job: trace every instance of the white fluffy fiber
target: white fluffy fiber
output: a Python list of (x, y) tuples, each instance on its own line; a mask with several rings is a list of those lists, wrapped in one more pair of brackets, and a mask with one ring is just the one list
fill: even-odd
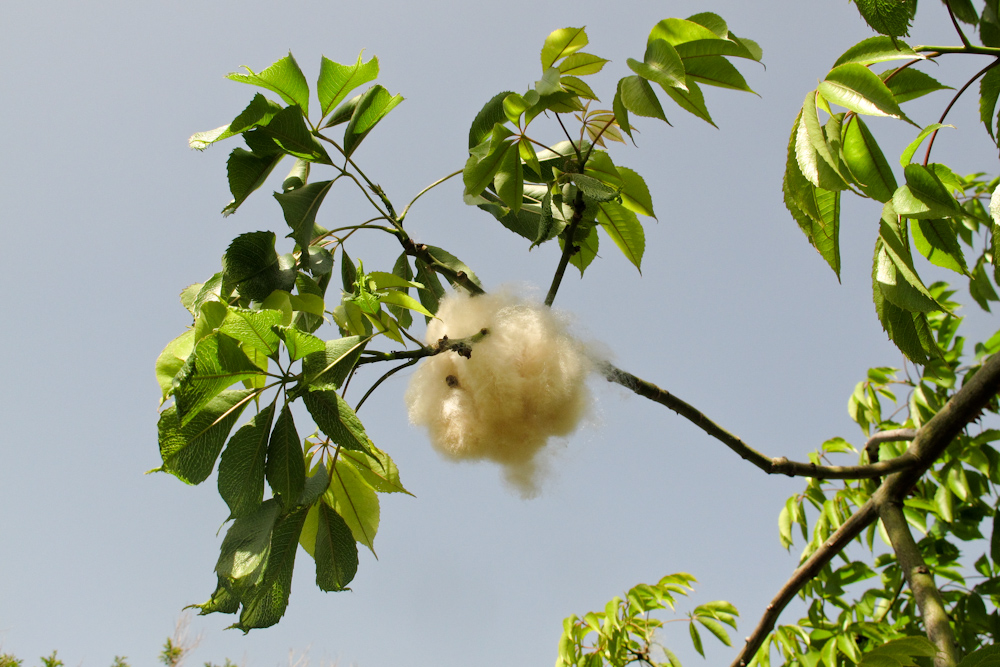
[(502, 464), (506, 479), (526, 498), (537, 494), (540, 469), (538, 455), (551, 437), (567, 436), (575, 430), (591, 403), (585, 380), (593, 366), (584, 347), (567, 333), (565, 322), (545, 305), (523, 301), (507, 292), (470, 297), (462, 294), (446, 298), (427, 330), (427, 343), (433, 347), (444, 335), (453, 340), (464, 338), (488, 328), (489, 334), (473, 346), (468, 360), (451, 350), (424, 360), (410, 382), (406, 397), (411, 422), (427, 428), (434, 448), (452, 460), (489, 460)]

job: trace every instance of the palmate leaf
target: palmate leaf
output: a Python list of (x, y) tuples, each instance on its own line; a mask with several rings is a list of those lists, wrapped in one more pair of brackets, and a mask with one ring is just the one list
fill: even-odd
[(308, 355), (325, 351), (326, 344), (322, 339), (292, 327), (275, 327), (274, 330), (277, 336), (284, 342), (290, 358), (293, 362)]
[(715, 127), (717, 127), (712, 119), (705, 103), (703, 93), (693, 77), (688, 77), (686, 86), (687, 91), (676, 88), (665, 88), (664, 91), (678, 106)]
[(648, 81), (641, 77), (635, 75), (622, 78), (619, 82), (615, 100), (615, 116), (623, 130), (631, 136), (627, 114), (621, 114), (619, 110), (626, 110), (641, 116), (656, 118), (668, 122), (661, 105)]
[(265, 153), (252, 152), (241, 148), (236, 148), (231, 153), (227, 162), (227, 171), (230, 190), (233, 196), (233, 200), (225, 206), (222, 212), (224, 216), (231, 215), (247, 198), (250, 194), (261, 186), (276, 166), (283, 158), (285, 154), (275, 149)]
[(404, 493), (412, 496), (400, 483), (398, 468), (388, 454), (373, 445), (369, 446), (371, 454), (341, 450), (339, 454), (340, 458), (351, 463), (358, 471), (368, 484), (378, 492), (389, 493)]
[(244, 351), (248, 348), (257, 350), (270, 358), (277, 353), (279, 337), (272, 329), (281, 323), (284, 316), (281, 311), (264, 309), (254, 310), (228, 306), (225, 318), (219, 327), (219, 331), (239, 341), (244, 347)]
[(304, 383), (309, 389), (326, 390), (338, 390), (355, 365), (367, 341), (358, 336), (352, 336), (326, 342), (323, 351), (319, 351), (309, 354), (304, 358), (303, 365)]
[(173, 379), (184, 365), (194, 347), (194, 330), (188, 330), (167, 344), (155, 362), (155, 373), (164, 401), (173, 391)]
[(543, 72), (552, 67), (560, 60), (578, 51), (588, 44), (588, 39), (584, 28), (564, 28), (552, 32), (545, 40), (540, 57)]
[(207, 405), (187, 423), (182, 425), (177, 415), (176, 407), (172, 406), (162, 412), (158, 424), (158, 438), (162, 465), (157, 471), (169, 472), (188, 484), (199, 484), (209, 476), (231, 430), (253, 392), (249, 390), (233, 390), (223, 392), (209, 401)]
[(267, 125), (270, 121), (283, 107), (258, 93), (254, 97), (250, 104), (229, 124), (212, 130), (195, 133), (189, 139), (189, 147), (198, 150), (204, 150), (213, 143), (239, 134), (260, 125)]
[(280, 514), (280, 503), (275, 499), (266, 500), (253, 512), (241, 517), (236, 518), (228, 530), (221, 546), (215, 569), (221, 581), (237, 599), (261, 581), (266, 566), (270, 548), (272, 533)]
[(263, 500), (266, 456), (274, 414), (274, 405), (269, 405), (256, 414), (251, 421), (241, 427), (231, 438), (222, 454), (219, 464), (218, 489), (221, 496), (230, 508), (230, 518), (236, 518), (250, 514), (259, 508)]
[(630, 58), (626, 60), (630, 69), (644, 79), (658, 83), (665, 88), (674, 87), (687, 91), (687, 85), (685, 79), (685, 66), (677, 52), (669, 43), (661, 39), (657, 39), (648, 43), (643, 63)]
[[(707, 85), (748, 92), (756, 94), (748, 85), (736, 67), (722, 56), (703, 56), (697, 58), (685, 59), (684, 63), (690, 83), (690, 79)], [(684, 44), (678, 47), (683, 48)]]
[(283, 109), (273, 117), (267, 125), (254, 131), (271, 140), (286, 153), (306, 160), (328, 164), (332, 163), (325, 149), (316, 137), (312, 133), (306, 124), (305, 111), (295, 106), (290, 106)]
[(316, 583), (321, 590), (328, 591), (350, 590), (346, 586), (354, 578), (358, 565), (358, 553), (357, 544), (350, 529), (344, 520), (326, 501), (321, 499), (310, 506), (300, 537), (300, 544), (314, 558), (316, 567)]
[(378, 59), (374, 57), (364, 64), (362, 60), (362, 55), (360, 52), (356, 64), (349, 66), (336, 63), (324, 57), (321, 58), (321, 66), (317, 86), (317, 92), (321, 105), (321, 110), (324, 117), (332, 111), (354, 89), (377, 78), (379, 71)]
[(287, 104), (300, 106), (304, 114), (308, 114), (309, 88), (306, 79), (290, 51), (287, 57), (281, 59), (259, 73), (254, 73), (249, 67), (243, 66), (249, 74), (232, 73), (225, 77), (231, 80), (265, 88), (279, 94)]

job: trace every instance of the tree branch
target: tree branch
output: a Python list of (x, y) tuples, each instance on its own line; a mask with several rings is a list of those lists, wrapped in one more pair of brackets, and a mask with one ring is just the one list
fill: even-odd
[(473, 346), (489, 334), (489, 330), (485, 328), (477, 333), (461, 339), (450, 339), (446, 336), (440, 339), (435, 346), (425, 346), (418, 350), (408, 350), (392, 352), (368, 351), (363, 352), (362, 358), (358, 360), (358, 365), (377, 362), (401, 360), (418, 360), (452, 350), (461, 356), (468, 358), (472, 355)]
[(907, 454), (884, 462), (857, 466), (822, 466), (811, 463), (793, 462), (784, 457), (769, 457), (752, 448), (735, 435), (727, 431), (688, 403), (653, 384), (609, 364), (603, 369), (606, 378), (644, 397), (661, 404), (687, 419), (711, 436), (723, 443), (742, 458), (748, 461), (766, 473), (811, 477), (821, 479), (859, 479), (880, 477), (899, 471), (916, 464), (916, 460)]
[(960, 662), (954, 635), (940, 593), (935, 585), (933, 576), (923, 559), (904, 516), (900, 501), (886, 501), (879, 506), (878, 513), (888, 534), (898, 562), (911, 589), (924, 622), (926, 635), (939, 650), (934, 662), (935, 667), (954, 667)]
[(745, 667), (760, 648), (784, 608), (806, 583), (839, 553), (854, 538), (878, 516), (878, 508), (891, 503), (899, 504), (963, 428), (979, 417), (987, 405), (1000, 391), (1000, 353), (989, 358), (972, 377), (968, 379), (937, 414), (920, 428), (906, 453), (916, 459), (916, 464), (890, 476), (881, 484), (865, 505), (853, 515), (804, 563), (797, 569), (771, 602), (754, 631), (731, 667)]
[(545, 300), (545, 306), (551, 306), (556, 295), (571, 257), (578, 249), (574, 242), (575, 232), (582, 219), (582, 215), (585, 209), (582, 191), (578, 191), (573, 206), (574, 212), (570, 222), (564, 232), (565, 240), (561, 257)]

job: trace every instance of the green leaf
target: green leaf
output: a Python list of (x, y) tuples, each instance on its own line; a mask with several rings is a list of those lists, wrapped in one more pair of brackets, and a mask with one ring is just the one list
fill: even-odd
[(883, 203), (892, 199), (897, 184), (891, 169), (875, 139), (862, 120), (860, 116), (854, 116), (846, 126), (843, 139), (843, 152), (844, 160), (853, 177), (866, 195)]
[[(659, 101), (647, 80), (634, 75), (622, 78), (619, 82), (618, 93), (622, 108), (641, 116), (656, 118), (668, 122)], [(616, 118), (624, 131), (631, 136), (627, 119), (623, 120), (616, 109)]]
[(305, 484), (305, 462), (302, 447), (289, 406), (285, 404), (275, 424), (267, 449), (266, 476), (269, 485), (274, 492), (281, 495), (283, 504), (286, 508), (290, 508), (297, 500)]
[(910, 229), (914, 243), (918, 251), (934, 265), (950, 269), (963, 275), (967, 274), (967, 269), (964, 254), (959, 244), (952, 220), (918, 219), (913, 221)]
[(366, 136), (375, 126), (379, 122), (404, 99), (401, 95), (392, 95), (380, 85), (375, 85), (362, 94), (345, 131), (343, 148), (346, 156), (350, 157)]
[(622, 95), (625, 79), (621, 79), (618, 83), (612, 107), (616, 122), (623, 131), (634, 141), (632, 134), (632, 129), (629, 122), (628, 111), (622, 99)]
[(917, 59), (925, 59), (925, 56), (918, 54), (900, 40), (883, 35), (879, 35), (864, 40), (853, 46), (840, 56), (835, 63), (834, 67), (849, 63), (855, 63), (866, 65), (900, 59), (912, 60)]
[(810, 242), (833, 269), (839, 280), (840, 263), (839, 240), (839, 218), (840, 206), (839, 193), (826, 190), (816, 187), (807, 180), (800, 169), (795, 150), (801, 119), (801, 113), (793, 126), (788, 148), (785, 173), (783, 183), (784, 203)]
[(335, 390), (339, 389), (356, 364), (367, 341), (357, 335), (334, 340), (326, 341), (324, 350), (308, 354), (303, 361), (303, 367), (304, 383), (312, 390)]
[(325, 502), (319, 502), (310, 509), (307, 524), (313, 533), (313, 547), (311, 551), (316, 563), (316, 584), (323, 591), (336, 591), (347, 590), (347, 585), (355, 576), (358, 565), (358, 552), (356, 543), (350, 528), (341, 516)]
[(284, 342), (289, 354), (289, 358), (293, 361), (300, 359), (308, 355), (323, 352), (326, 347), (324, 341), (317, 337), (294, 328), (284, 327), (274, 327), (275, 334)]
[(1000, 96), (1000, 68), (994, 67), (987, 71), (980, 81), (980, 117), (990, 136), (996, 140), (996, 135), (993, 130), (998, 121), (994, 117), (994, 113), (997, 101)]
[(687, 91), (687, 86), (685, 78), (685, 66), (676, 50), (664, 40), (655, 40), (648, 43), (643, 63), (630, 58), (626, 60), (629, 68), (642, 78), (658, 83), (665, 88), (674, 87)]
[(433, 314), (417, 301), (403, 292), (393, 291), (379, 292), (383, 303), (397, 306), (418, 312), (428, 317), (433, 317)]
[(676, 51), (687, 65), (689, 60), (719, 56), (732, 56), (755, 60), (759, 60), (761, 56), (746, 46), (743, 42), (725, 38), (719, 39), (699, 39), (677, 44)]
[(428, 289), (418, 291), (418, 296), (422, 304), (432, 313), (436, 313), (439, 307), (440, 301), (445, 296), (445, 291), (437, 276), (420, 258), (414, 260), (417, 280), (426, 286)]
[(543, 71), (555, 66), (556, 62), (574, 53), (588, 44), (588, 40), (584, 28), (564, 28), (553, 32), (545, 40), (541, 53), (541, 63)]
[(251, 421), (244, 425), (233, 435), (222, 454), (219, 464), (218, 489), (221, 496), (230, 508), (230, 518), (236, 518), (248, 515), (254, 512), (260, 507), (263, 500), (266, 454), (274, 413), (274, 405), (269, 405), (255, 415)]
[(885, 81), (887, 86), (893, 94), (895, 100), (899, 104), (918, 98), (935, 91), (953, 88), (942, 84), (932, 77), (919, 70), (912, 68), (897, 70), (888, 70), (879, 77), (884, 79), (892, 73), (892, 78)]
[(289, 192), (281, 193), (274, 192), (274, 196), (282, 209), (285, 221), (292, 230), (286, 237), (293, 238), (301, 249), (308, 248), (314, 236), (314, 229), (317, 213), (325, 197), (331, 189), (333, 181), (322, 181), (309, 184)]
[(254, 73), (249, 67), (243, 66), (249, 74), (232, 73), (225, 77), (231, 80), (261, 87), (272, 91), (280, 95), (287, 104), (300, 106), (304, 114), (308, 114), (309, 90), (308, 84), (301, 70), (290, 52), (287, 56), (279, 60), (258, 74)]
[(718, 35), (708, 28), (693, 21), (674, 18), (668, 18), (657, 23), (652, 30), (647, 40), (647, 44), (657, 39), (661, 39), (674, 46), (688, 42), (692, 42), (700, 40), (713, 40), (718, 39)]
[(859, 114), (905, 118), (889, 89), (878, 76), (859, 63), (848, 63), (831, 69), (824, 81), (819, 84), (818, 91), (826, 99)]
[(366, 64), (362, 62), (362, 51), (358, 57), (356, 64), (349, 66), (336, 63), (324, 57), (321, 58), (321, 66), (317, 86), (317, 91), (321, 106), (321, 110), (324, 117), (332, 111), (354, 89), (377, 78), (379, 71), (379, 63), (376, 57), (371, 58)]
[(302, 158), (298, 158), (282, 183), (282, 192), (289, 192), (303, 187), (308, 181), (311, 162)]
[[(581, 225), (577, 228), (573, 243), (579, 250), (570, 256), (570, 263), (581, 271), (581, 277), (586, 269), (596, 257), (599, 247), (599, 240), (596, 225)], [(563, 236), (559, 236), (560, 248), (563, 248), (565, 243)]]
[[(873, 268), (873, 298), (877, 315), (890, 340), (914, 363), (926, 364), (933, 358), (939, 357), (941, 353), (935, 341), (924, 313), (912, 313), (896, 306), (886, 299), (876, 280), (877, 262)], [(877, 261), (881, 243), (876, 243), (875, 261)]]
[(245, 351), (247, 347), (257, 350), (270, 357), (278, 351), (278, 335), (271, 329), (281, 323), (283, 315), (280, 311), (270, 310), (254, 310), (232, 307), (227, 310), (226, 316), (221, 325), (219, 331), (239, 341), (243, 344)]
[(702, 616), (696, 616), (695, 620), (707, 629), (721, 642), (727, 646), (732, 646), (731, 642), (727, 632), (721, 623), (713, 618)]
[(227, 163), (227, 171), (230, 190), (234, 198), (222, 211), (224, 216), (231, 215), (247, 198), (254, 191), (262, 185), (278, 163), (285, 155), (278, 151), (262, 154), (245, 150), (241, 148), (235, 148), (231, 153)]
[(469, 149), (473, 148), (479, 145), (493, 134), (495, 125), (504, 122), (506, 118), (504, 111), (504, 101), (510, 95), (515, 94), (505, 90), (491, 98), (478, 113), (470, 128), (469, 139)]
[(861, 16), (872, 29), (881, 34), (893, 37), (907, 36), (911, 18), (909, 3), (896, 0), (856, 0), (856, 5)]
[(971, 0), (949, 0), (948, 5), (959, 20), (973, 26), (978, 24), (979, 20), (979, 16)]
[(913, 156), (925, 138), (929, 136), (938, 130), (944, 127), (954, 127), (947, 125), (943, 125), (936, 123), (926, 127), (918, 134), (917, 138), (913, 140), (901, 154), (900, 159), (900, 164), (904, 167), (910, 163)]
[(309, 508), (304, 507), (278, 518), (272, 531), (266, 565), (262, 579), (247, 595), (242, 597), (243, 606), (239, 621), (231, 627), (247, 632), (254, 628), (270, 627), (279, 621), (287, 607), (291, 586), (295, 558), (300, 534)]
[(262, 374), (261, 370), (248, 359), (236, 340), (224, 334), (213, 332), (199, 341), (177, 375), (174, 390), (177, 413), (182, 425), (186, 424), (216, 396), (226, 388), (236, 383)]
[(290, 291), (294, 285), (296, 271), (293, 266), (285, 266), (275, 251), (276, 236), (273, 232), (260, 231), (243, 234), (232, 241), (223, 258), (223, 276), (224, 284), (236, 289), (242, 297), (261, 302), (275, 290)]
[(960, 662), (958, 667), (995, 667), (1000, 657), (1000, 646), (994, 645), (989, 645), (981, 648), (967, 655), (965, 659)]
[(609, 60), (587, 53), (577, 52), (568, 56), (559, 64), (558, 68), (561, 75), (582, 76), (596, 73), (600, 71)]
[(521, 208), (523, 196), (523, 178), (522, 163), (517, 142), (505, 146), (504, 153), (494, 177), (494, 182), (497, 194), (506, 206), (516, 215)]
[(463, 171), (463, 179), (466, 195), (478, 195), (492, 183), (495, 176), (503, 165), (506, 158), (511, 154), (515, 160), (519, 154), (516, 147), (516, 140), (510, 139), (498, 139), (502, 134), (511, 135), (510, 131), (502, 126), (497, 126), (497, 131), (491, 141), (487, 152), (481, 156), (472, 153), (469, 157)]
[(597, 220), (626, 257), (641, 272), (641, 262), (645, 247), (645, 239), (643, 229), (635, 213), (614, 202), (597, 203)]
[(237, 517), (227, 532), (220, 549), (220, 556), (214, 569), (221, 579), (228, 581), (230, 590), (238, 594), (248, 591), (261, 580), (267, 563), (271, 538), (280, 510), (280, 505), (276, 499), (265, 500), (254, 512), (244, 516)]
[(892, 204), (897, 214), (911, 218), (938, 218), (964, 215), (964, 210), (935, 172), (932, 165), (927, 166), (911, 163), (904, 166), (906, 185), (897, 189), (893, 196)]
[(1000, 301), (985, 271), (985, 258), (980, 257), (972, 273), (969, 286), (970, 294), (985, 312), (990, 312), (989, 305), (990, 301)]
[(373, 445), (369, 445), (370, 454), (341, 450), (339, 454), (340, 458), (350, 462), (372, 488), (379, 492), (388, 493), (404, 493), (411, 495), (402, 485), (399, 478), (398, 468), (388, 454)]
[(622, 206), (636, 213), (655, 218), (651, 196), (648, 188), (643, 178), (633, 170), (620, 166), (616, 166), (623, 182), (623, 188), (621, 192)]
[(357, 417), (353, 409), (334, 390), (306, 392), (303, 397), (304, 402), (319, 429), (337, 444), (346, 449), (365, 452), (370, 451), (370, 441), (361, 422)]
[(799, 170), (813, 186), (831, 191), (838, 191), (848, 188), (840, 169), (840, 162), (836, 150), (829, 144), (826, 133), (820, 124), (816, 104), (821, 99), (814, 90), (806, 95), (796, 126), (795, 141), (795, 154)]
[(270, 121), (283, 107), (277, 104), (258, 93), (254, 97), (250, 104), (228, 125), (211, 130), (193, 134), (189, 139), (189, 147), (198, 150), (204, 150), (213, 143), (239, 134), (260, 125), (267, 125)]
[(583, 174), (571, 174), (569, 178), (584, 194), (590, 200), (596, 202), (609, 202), (619, 199), (620, 188), (611, 186), (604, 182), (593, 177)]
[(326, 164), (332, 164), (328, 154), (323, 146), (306, 125), (305, 112), (298, 107), (292, 106), (284, 109), (275, 115), (268, 125), (254, 131), (270, 139), (285, 152), (296, 157), (310, 161), (316, 161)]
[[(478, 278), (475, 274), (468, 266), (453, 255), (441, 248), (435, 246), (425, 245), (426, 249), (429, 255), (442, 265), (458, 273), (463, 273), (475, 284), (480, 287), (482, 286)], [(419, 282), (425, 282), (422, 278)]]
[(158, 424), (159, 447), (163, 465), (156, 470), (171, 473), (188, 484), (198, 484), (205, 480), (210, 474), (229, 433), (253, 393), (249, 390), (225, 391), (215, 397), (196, 415), (183, 426), (173, 405), (162, 412)]
[[(689, 86), (692, 79), (701, 83), (718, 87), (754, 93), (738, 70), (727, 60), (721, 56), (706, 56), (695, 59), (685, 59), (684, 63), (687, 73)], [(683, 48), (683, 44), (678, 48)]]
[(702, 657), (705, 657), (701, 638), (694, 622), (693, 621), (689, 623), (689, 631), (692, 642), (695, 649)]
[(162, 350), (155, 363), (155, 369), (156, 377), (161, 389), (162, 399), (166, 399), (173, 391), (173, 380), (183, 367), (194, 346), (194, 331), (190, 329), (173, 340)]
[(910, 312), (929, 312), (940, 310), (940, 306), (920, 280), (912, 263), (912, 258), (896, 217), (887, 211), (880, 222), (880, 235), (876, 247), (875, 281), (887, 299), (895, 305)]
[(664, 92), (676, 103), (685, 110), (715, 127), (717, 127), (711, 117), (707, 109), (702, 91), (692, 77), (688, 77), (687, 82), (687, 92), (676, 88), (665, 88)]
[(374, 553), (373, 542), (379, 526), (380, 514), (379, 502), (375, 491), (354, 466), (352, 462), (338, 457), (329, 488), (323, 499), (344, 519), (355, 540), (368, 548)]
[(234, 614), (238, 612), (240, 603), (239, 598), (235, 596), (225, 582), (219, 577), (216, 589), (209, 600), (202, 604), (191, 605), (185, 608), (197, 608), (199, 611), (199, 615), (205, 615), (211, 613), (217, 613)]

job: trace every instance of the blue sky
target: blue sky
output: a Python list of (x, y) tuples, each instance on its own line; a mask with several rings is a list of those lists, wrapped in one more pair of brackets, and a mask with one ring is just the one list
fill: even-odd
[[(251, 100), (253, 89), (222, 78), (244, 64), (259, 71), (291, 50), (312, 80), (321, 56), (352, 63), (360, 50), (381, 60), (381, 84), (407, 98), (365, 142), (355, 158), (395, 201), (407, 201), (426, 185), (464, 165), (468, 125), (484, 102), (501, 90), (526, 90), (539, 76), (538, 52), (546, 35), (559, 27), (587, 25), (591, 52), (613, 60), (593, 87), (607, 101), (628, 57), (640, 58), (649, 29), (660, 19), (712, 10), (763, 47), (765, 67), (740, 63), (754, 95), (712, 89), (705, 95), (719, 129), (667, 107), (673, 127), (643, 118), (636, 147), (614, 147), (614, 159), (646, 176), (660, 222), (649, 222), (642, 276), (608, 247), (583, 280), (570, 273), (555, 304), (573, 314), (580, 336), (606, 345), (617, 364), (683, 397), (763, 452), (801, 460), (830, 436), (862, 441), (844, 406), (868, 367), (903, 363), (875, 320), (869, 271), (879, 209), (865, 202), (845, 203), (842, 284), (806, 241), (782, 205), (780, 186), (789, 129), (803, 98), (845, 49), (872, 34), (849, 3), (718, 2), (512, 2), (490, 5), (450, 2), (182, 2), (21, 3), (5, 11), (0, 37), (4, 158), (0, 166), (4, 346), (0, 456), (0, 649), (32, 661), (56, 648), (68, 665), (101, 666), (124, 654), (136, 665), (151, 663), (184, 606), (208, 599), (226, 510), (212, 480), (196, 488), (144, 471), (157, 466), (154, 359), (189, 322), (176, 294), (217, 272), (222, 251), (237, 233), (284, 226), (267, 186), (229, 219), (218, 214), (229, 199), (224, 170), (229, 144), (198, 153), (187, 148), (188, 135), (227, 123)], [(406, 420), (405, 373), (388, 381), (360, 412), (374, 441), (393, 456), (413, 497), (383, 497), (377, 560), (365, 552), (351, 592), (325, 595), (314, 587), (307, 555), (301, 554), (290, 606), (279, 626), (242, 636), (220, 615), (192, 619), (191, 633), (203, 637), (192, 663), (230, 659), (253, 666), (284, 664), (289, 650), (308, 651), (311, 661), (365, 666), (551, 665), (564, 616), (596, 609), (632, 585), (683, 570), (701, 581), (690, 605), (727, 598), (741, 610), (740, 639), (796, 564), (799, 544), (788, 554), (778, 546), (777, 511), (803, 482), (767, 477), (671, 412), (597, 380), (591, 423), (558, 447), (555, 469), (540, 497), (526, 502), (504, 486), (496, 467), (447, 463)], [(489, 290), (513, 282), (546, 289), (559, 256), (556, 246), (533, 249), (482, 212), (463, 205), (458, 179), (421, 198), (406, 221), (416, 239), (447, 248), (474, 268)], [(935, 157), (963, 172), (996, 171), (996, 151), (984, 138), (971, 95), (948, 119), (958, 128), (939, 138)], [(925, 2), (913, 42), (954, 42), (937, 3)], [(914, 130), (873, 121), (887, 154), (898, 154)], [(352, 252), (370, 268), (389, 268), (395, 254), (363, 242)], [(680, 623), (662, 637), (689, 664), (700, 664)], [(330, 220), (354, 220), (363, 210), (351, 197), (323, 208)], [(946, 61), (934, 75), (960, 82), (983, 64)], [(997, 323), (971, 307), (969, 336), (988, 336)], [(933, 122), (944, 98), (909, 111), (920, 124)], [(732, 659), (732, 651), (711, 646), (711, 662)]]

